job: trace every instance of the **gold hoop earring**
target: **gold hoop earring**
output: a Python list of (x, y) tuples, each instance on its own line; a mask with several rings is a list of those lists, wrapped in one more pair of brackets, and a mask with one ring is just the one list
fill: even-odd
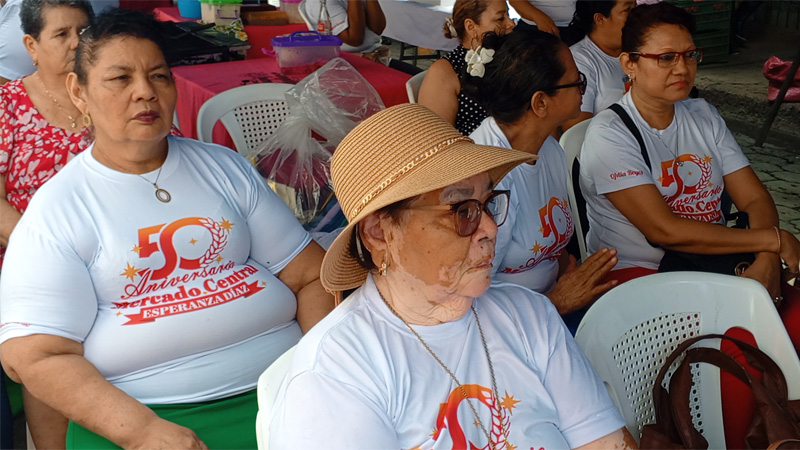
[(91, 116), (88, 114), (83, 114), (81, 118), (82, 124), (87, 128), (92, 126), (93, 124)]

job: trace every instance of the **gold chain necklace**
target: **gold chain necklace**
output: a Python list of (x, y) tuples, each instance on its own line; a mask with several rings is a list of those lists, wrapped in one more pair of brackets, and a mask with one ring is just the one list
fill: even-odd
[[(395, 316), (399, 318), (416, 337), (423, 346), (458, 386), (463, 396), (467, 402), (473, 414), (478, 425), (487, 438), (489, 446), (492, 450), (496, 450), (496, 443), (493, 441), (489, 432), (484, 425), (476, 409), (472, 403), (463, 385), (454, 374), (440, 359), (416, 331), (411, 326), (388, 302), (378, 290), (378, 292), (382, 300)], [(494, 398), (493, 404), (500, 418), (500, 424), (501, 432), (506, 442), (508, 441), (508, 434), (502, 419), (502, 415), (499, 403), (499, 398), (493, 366), (483, 331), (474, 306), (471, 306), (471, 310), (476, 321), (484, 351), (488, 361)]]
[(71, 123), (71, 128), (77, 128), (77, 123), (75, 118), (66, 112), (57, 100), (49, 91), (46, 87), (44, 83), (41, 79), (37, 70), (36, 77), (47, 95), (54, 103), (62, 113), (68, 117)]

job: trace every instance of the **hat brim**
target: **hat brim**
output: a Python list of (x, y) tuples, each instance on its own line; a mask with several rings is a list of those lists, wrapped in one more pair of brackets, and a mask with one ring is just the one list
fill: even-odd
[(368, 273), (349, 252), (349, 245), (355, 225), (368, 215), (388, 205), (432, 191), (440, 189), (486, 171), (495, 186), (510, 170), (521, 163), (535, 160), (538, 156), (506, 148), (480, 145), (467, 141), (455, 143), (429, 160), (403, 175), (372, 200), (362, 211), (351, 220), (329, 247), (323, 261), (320, 274), (323, 287), (330, 292), (349, 290), (361, 286), (365, 281)]

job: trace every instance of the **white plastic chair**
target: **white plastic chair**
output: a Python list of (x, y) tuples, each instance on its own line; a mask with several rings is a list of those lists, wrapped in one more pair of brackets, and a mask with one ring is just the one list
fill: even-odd
[(306, 5), (306, 0), (302, 0), (298, 5), (298, 10), (299, 14), (307, 26), (308, 30), (312, 30), (317, 31), (317, 24), (312, 24), (310, 20), (307, 12), (305, 7)]
[(256, 429), (257, 445), (259, 450), (268, 450), (269, 446), (269, 428), (272, 417), (274, 407), (280, 386), (288, 370), (296, 347), (292, 347), (272, 363), (262, 374), (259, 378), (257, 386), (258, 411), (256, 419)]
[(220, 93), (207, 100), (199, 110), (197, 120), (197, 131), (198, 139), (204, 142), (212, 142), (212, 131), (217, 121), (221, 121), (229, 133), (238, 152), (248, 156), (254, 153), (262, 142), (273, 133), (288, 115), (284, 93), (294, 85), (282, 83), (264, 83), (236, 87)]
[(565, 152), (568, 172), (568, 195), (575, 231), (579, 246), (581, 261), (587, 260), (587, 253), (585, 239), (585, 232), (582, 225), (581, 216), (574, 187), (574, 183), (578, 181), (573, 179), (573, 167), (575, 160), (579, 158), (582, 146), (585, 138), (585, 134), (591, 119), (587, 119), (576, 124), (569, 128), (561, 137), (559, 142)]
[(427, 70), (417, 74), (413, 76), (407, 81), (406, 85), (406, 89), (408, 97), (410, 103), (417, 103), (419, 91)]
[[(603, 380), (612, 398), (625, 419), (627, 427), (638, 441), (643, 425), (656, 421), (651, 397), (654, 380), (667, 356), (683, 341), (696, 335), (712, 333), (724, 334), (730, 327), (740, 327), (752, 333), (759, 348), (769, 355), (781, 368), (787, 380), (790, 399), (800, 399), (800, 361), (768, 293), (760, 283), (746, 278), (699, 272), (673, 272), (656, 274), (632, 280), (609, 291), (592, 306), (580, 324), (575, 338)], [(722, 420), (719, 369), (702, 363), (692, 370), (695, 384), (694, 394), (690, 402), (695, 426), (708, 440), (710, 448), (726, 448)], [(703, 345), (719, 348), (719, 341), (703, 341)]]

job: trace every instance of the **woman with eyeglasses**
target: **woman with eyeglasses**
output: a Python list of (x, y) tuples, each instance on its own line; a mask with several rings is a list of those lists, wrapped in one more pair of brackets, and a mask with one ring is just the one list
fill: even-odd
[(326, 290), (337, 292), (358, 288), (299, 341), (269, 420), (269, 449), (510, 449), (514, 448), (583, 449), (635, 448), (635, 444), (595, 371), (570, 336), (552, 305), (544, 296), (510, 283), (490, 283), (496, 235), (507, 214), (508, 192), (496, 190), (497, 182), (513, 167), (536, 156), (505, 148), (477, 145), (431, 111), (419, 104), (403, 104), (381, 111), (358, 125), (338, 146), (330, 168), (338, 199), (350, 223), (331, 245), (323, 261), (321, 279)]
[[(586, 198), (590, 226), (586, 244), (590, 251), (609, 246), (617, 247), (619, 263), (609, 277), (620, 282), (658, 271), (665, 249), (698, 254), (755, 253), (755, 260), (742, 274), (763, 284), (777, 303), (781, 300), (781, 258), (786, 262), (791, 272), (798, 272), (800, 241), (788, 231), (779, 228), (779, 216), (772, 198), (757, 176), (717, 110), (702, 99), (687, 99), (704, 52), (695, 46), (691, 34), (695, 27), (693, 16), (665, 1), (654, 5), (640, 5), (632, 10), (623, 29), (621, 65), (632, 81), (632, 88), (620, 101), (621, 108), (641, 135), (644, 149), (620, 115), (611, 110), (603, 111), (594, 118), (587, 132), (581, 155), (581, 187)], [(720, 206), (723, 188), (729, 193), (738, 211), (747, 212), (750, 229), (729, 228), (721, 225), (725, 223)], [(787, 299), (781, 310), (785, 323), (800, 315), (800, 307)], [(787, 325), (790, 335), (800, 327)], [(800, 348), (800, 340), (794, 337), (795, 346)]]
[[(497, 188), (511, 191), (511, 205), (506, 225), (499, 230), (493, 268), (494, 278), (522, 285), (548, 296), (561, 314), (571, 313), (584, 307), (614, 284), (600, 282), (616, 263), (615, 251), (607, 248), (599, 249), (580, 266), (565, 250), (574, 232), (573, 220), (568, 203), (568, 176), (565, 152), (552, 135), (559, 125), (579, 114), (582, 95), (586, 87), (586, 78), (579, 72), (567, 46), (552, 34), (530, 29), (516, 29), (507, 36), (488, 35), (483, 44), (488, 48), (495, 48), (494, 60), (486, 66), (486, 75), (479, 81), (478, 90), (490, 116), (470, 135), (477, 143), (516, 149), (537, 156), (538, 160), (515, 167)], [(569, 324), (576, 326), (582, 314), (577, 314)]]

